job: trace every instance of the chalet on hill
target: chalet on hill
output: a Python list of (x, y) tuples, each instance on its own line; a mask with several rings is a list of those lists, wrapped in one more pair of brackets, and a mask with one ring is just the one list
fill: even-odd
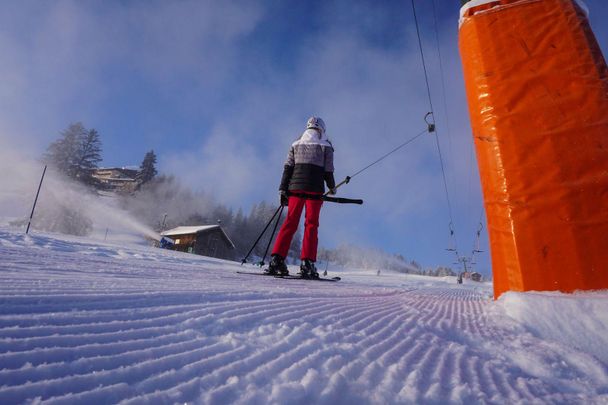
[(134, 189), (137, 183), (136, 179), (139, 169), (132, 167), (110, 167), (108, 168), (100, 168), (94, 169), (92, 175), (100, 184), (103, 189), (110, 191), (129, 191)]
[(160, 235), (170, 237), (175, 242), (173, 249), (179, 251), (192, 253), (207, 256), (225, 259), (233, 259), (234, 255), (235, 245), (221, 227), (220, 225), (204, 225), (200, 226), (182, 226), (162, 232)]

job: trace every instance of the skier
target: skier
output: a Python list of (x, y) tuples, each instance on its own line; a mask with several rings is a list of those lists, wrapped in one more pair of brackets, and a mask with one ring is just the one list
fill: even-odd
[(298, 140), (291, 145), (285, 164), (279, 189), (280, 199), (280, 205), (288, 207), (288, 215), (279, 232), (272, 252), (272, 256), (267, 273), (275, 275), (289, 275), (285, 260), (293, 237), (298, 227), (303, 208), (306, 207), (305, 220), (305, 227), (301, 254), (300, 277), (305, 278), (320, 278), (315, 265), (317, 253), (319, 217), (322, 202), (321, 197), (325, 191), (325, 182), (329, 190), (329, 194), (336, 195), (335, 185), (333, 159), (334, 148), (326, 136), (326, 129), (324, 121), (320, 118), (312, 116), (307, 122), (306, 129)]

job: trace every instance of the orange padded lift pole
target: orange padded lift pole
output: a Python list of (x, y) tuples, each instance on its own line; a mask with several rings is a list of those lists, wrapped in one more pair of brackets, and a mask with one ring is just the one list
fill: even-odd
[(572, 291), (608, 288), (608, 68), (587, 19), (585, 7), (581, 0), (474, 0), (462, 6), (459, 39), (472, 127), (481, 177), (491, 248), (495, 299), (506, 291)]

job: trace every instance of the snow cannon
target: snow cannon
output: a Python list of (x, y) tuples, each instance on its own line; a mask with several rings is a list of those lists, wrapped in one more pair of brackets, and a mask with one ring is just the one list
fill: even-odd
[(160, 239), (159, 243), (159, 247), (164, 249), (168, 249), (172, 248), (175, 244), (175, 241), (170, 238), (164, 236)]
[(588, 21), (588, 9), (581, 0), (475, 0), (464, 4), (460, 11), (459, 42), (471, 123), (482, 186), (491, 249), (495, 299), (506, 291), (566, 291), (608, 289), (608, 68)]

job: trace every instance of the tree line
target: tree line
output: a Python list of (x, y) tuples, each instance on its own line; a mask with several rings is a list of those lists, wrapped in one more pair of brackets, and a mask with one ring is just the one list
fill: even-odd
[(455, 276), (456, 274), (452, 269), (445, 267), (438, 267), (434, 269), (424, 269), (419, 263), (414, 260), (407, 260), (402, 254), (391, 254), (381, 249), (375, 248), (361, 247), (348, 244), (343, 244), (334, 249), (326, 249), (320, 248), (318, 256), (320, 261), (326, 261), (345, 267), (367, 269), (377, 271), (391, 270), (402, 273), (413, 274), (436, 276)]

